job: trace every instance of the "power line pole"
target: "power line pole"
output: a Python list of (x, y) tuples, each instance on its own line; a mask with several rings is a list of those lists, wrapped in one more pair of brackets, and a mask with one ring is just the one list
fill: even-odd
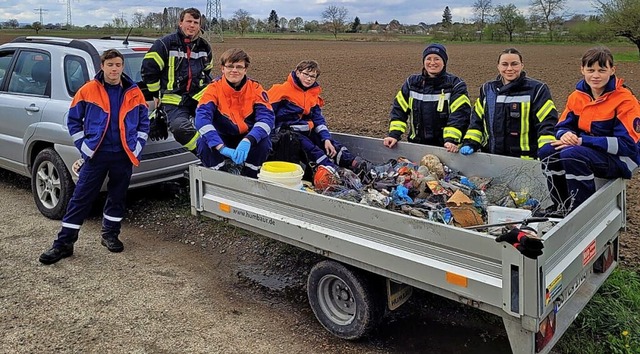
[(72, 25), (71, 8), (71, 1), (73, 0), (67, 0), (67, 26), (69, 29)]
[(214, 17), (216, 19), (216, 23), (211, 30), (215, 33), (218, 33), (221, 42), (224, 42), (223, 36), (222, 23), (221, 0), (207, 0), (207, 3), (205, 15), (207, 21), (211, 21)]
[(44, 9), (41, 7), (37, 9), (35, 9), (33, 10), (37, 12), (35, 13), (39, 13), (39, 21), (41, 25), (44, 25), (43, 20), (43, 12), (45, 12), (49, 11), (48, 9)]

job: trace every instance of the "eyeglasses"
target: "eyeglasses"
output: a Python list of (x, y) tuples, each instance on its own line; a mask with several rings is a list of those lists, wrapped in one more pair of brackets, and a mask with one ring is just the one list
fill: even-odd
[(317, 79), (317, 75), (313, 75), (306, 73), (308, 72), (301, 71), (301, 73), (305, 78), (315, 80)]
[(225, 68), (229, 70), (234, 70), (241, 71), (246, 69), (246, 66), (240, 65), (224, 65)]

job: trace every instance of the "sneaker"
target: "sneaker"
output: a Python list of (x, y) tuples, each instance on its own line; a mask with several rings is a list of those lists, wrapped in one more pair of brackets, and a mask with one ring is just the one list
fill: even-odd
[(48, 250), (40, 255), (39, 260), (42, 263), (46, 265), (54, 264), (63, 258), (69, 257), (73, 255), (73, 244), (69, 244), (64, 246), (58, 247), (52, 247)]
[(102, 236), (101, 244), (107, 248), (110, 252), (118, 253), (123, 251), (124, 247), (123, 243), (119, 240), (117, 236), (112, 236), (106, 237)]
[(313, 182), (315, 188), (323, 190), (333, 185), (339, 184), (339, 178), (334, 168), (330, 166), (319, 165), (314, 173)]

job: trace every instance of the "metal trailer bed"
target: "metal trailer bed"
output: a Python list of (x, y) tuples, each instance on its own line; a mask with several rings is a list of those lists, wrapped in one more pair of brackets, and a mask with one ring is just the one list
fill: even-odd
[[(544, 254), (535, 260), (524, 257), (507, 243), (496, 243), (493, 236), (361, 204), (297, 190), (192, 165), (189, 172), (192, 214), (218, 219), (265, 236), (326, 256), (329, 260), (320, 262), (309, 274), (308, 291), (310, 305), (325, 328), (337, 336), (348, 339), (360, 338), (377, 324), (385, 312), (400, 305), (408, 296), (407, 288), (414, 287), (469, 305), (502, 317), (513, 353), (548, 353), (553, 346), (617, 265), (619, 233), (625, 226), (625, 182), (620, 179), (608, 181), (586, 202), (552, 227), (544, 236)], [(334, 138), (349, 147), (351, 151), (377, 163), (401, 156), (417, 161), (428, 152), (436, 155), (447, 165), (469, 176), (494, 177), (511, 170), (541, 177), (526, 183), (544, 183), (538, 162), (480, 153), (469, 156), (448, 153), (442, 148), (401, 142), (394, 150), (384, 147), (380, 139), (334, 133)], [(409, 286), (398, 288), (398, 282)]]

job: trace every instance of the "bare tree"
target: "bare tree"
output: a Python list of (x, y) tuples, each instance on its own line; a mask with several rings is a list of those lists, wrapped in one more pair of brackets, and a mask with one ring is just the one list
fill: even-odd
[(560, 13), (565, 7), (567, 0), (531, 0), (530, 4), (532, 12), (540, 15), (546, 28), (549, 32), (550, 40), (553, 41), (553, 33), (555, 20), (559, 17)]
[(601, 0), (598, 0), (599, 10), (604, 20), (607, 27), (617, 36), (625, 37), (637, 46), (639, 52), (640, 54), (640, 3), (636, 0), (611, 0), (606, 2)]
[(237, 27), (240, 32), (241, 36), (244, 36), (244, 34), (247, 30), (249, 27), (251, 23), (251, 18), (248, 11), (242, 9), (238, 9), (233, 15), (233, 21), (234, 19), (237, 23)]
[(480, 34), (480, 41), (482, 41), (483, 32), (486, 22), (492, 11), (492, 5), (491, 0), (476, 0), (473, 5), (473, 11), (479, 28)]
[(516, 30), (516, 29), (524, 27), (526, 21), (524, 17), (514, 4), (509, 4), (507, 5), (500, 5), (495, 8), (496, 16), (497, 20), (497, 24), (505, 30), (509, 35), (509, 41), (513, 41), (513, 34)]
[(145, 17), (145, 15), (140, 11), (136, 11), (132, 16), (132, 26), (139, 28), (140, 28), (144, 27)]
[(343, 30), (348, 13), (348, 10), (344, 7), (340, 6), (330, 5), (322, 12), (322, 17), (325, 21), (330, 31), (334, 34), (334, 38), (337, 39), (337, 33)]
[(304, 23), (303, 19), (301, 17), (297, 17), (295, 18), (290, 20), (289, 23), (289, 27), (290, 29), (294, 29), (295, 31), (299, 31), (303, 25)]
[(279, 20), (279, 26), (281, 31), (284, 32), (285, 32), (288, 26), (289, 22), (286, 18), (282, 17)]
[(33, 21), (32, 27), (36, 32), (37, 35), (42, 28), (43, 30), (43, 25), (38, 21), (34, 22)]

